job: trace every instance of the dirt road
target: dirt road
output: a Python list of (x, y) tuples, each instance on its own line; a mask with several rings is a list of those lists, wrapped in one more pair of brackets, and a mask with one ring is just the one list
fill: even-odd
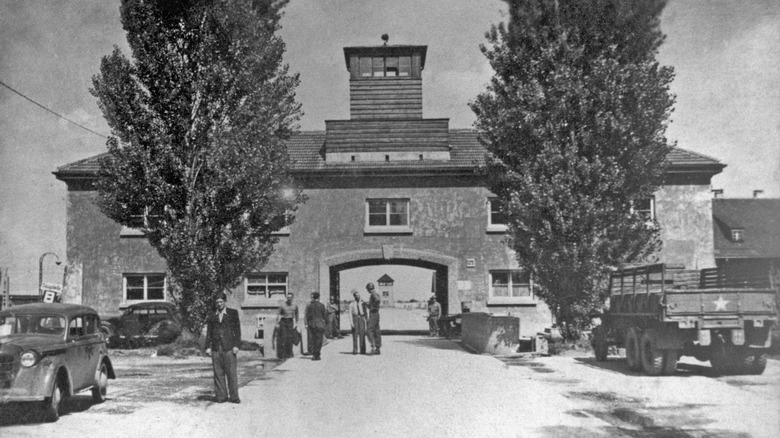
[(457, 342), (419, 337), (387, 336), (380, 356), (351, 355), (351, 338), (335, 341), (324, 347), (322, 362), (299, 356), (279, 365), (242, 351), (240, 378), (242, 382), (240, 405), (212, 403), (210, 363), (206, 357), (190, 359), (115, 357), (120, 379), (111, 382), (108, 402), (95, 406), (86, 394), (71, 400), (69, 411), (55, 424), (38, 424), (34, 418), (8, 420), (9, 411), (3, 406), (0, 436), (77, 436), (102, 432), (104, 436), (191, 437), (212, 436), (251, 437), (355, 437), (506, 436), (631, 437), (662, 436), (685, 437), (776, 437), (780, 428), (780, 363), (771, 360), (764, 376), (711, 376), (707, 363), (683, 362), (674, 377), (647, 377), (626, 371), (624, 361), (618, 357), (601, 364), (588, 357), (535, 357), (501, 358), (468, 354)]

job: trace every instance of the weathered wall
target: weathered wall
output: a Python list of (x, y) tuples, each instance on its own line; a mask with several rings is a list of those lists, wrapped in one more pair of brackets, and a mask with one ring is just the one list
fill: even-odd
[[(164, 273), (166, 269), (164, 261), (148, 243), (147, 239), (135, 237), (129, 238), (119, 237), (122, 227), (104, 215), (94, 203), (96, 192), (84, 190), (69, 190), (67, 201), (67, 259), (69, 275), (66, 281), (66, 300), (70, 302), (78, 302), (80, 296), (80, 303), (94, 308), (100, 313), (116, 313), (123, 305), (123, 290), (122, 277), (123, 273)], [(71, 284), (75, 282), (80, 282), (80, 291)]]
[[(361, 260), (381, 260), (388, 264), (406, 264), (411, 260), (422, 260), (448, 266), (448, 313), (459, 313), (462, 301), (473, 301), (472, 310), (510, 314), (528, 320), (524, 336), (531, 336), (551, 323), (549, 312), (542, 302), (521, 306), (487, 306), (489, 270), (517, 267), (511, 252), (503, 242), (505, 235), (487, 233), (487, 200), (490, 193), (475, 179), (438, 178), (434, 179), (405, 178), (385, 181), (355, 178), (347, 185), (324, 184), (320, 181), (309, 181), (305, 192), (309, 199), (299, 210), (289, 236), (282, 236), (274, 254), (262, 270), (268, 272), (280, 271), (289, 272), (290, 291), (297, 292), (299, 301), (304, 302), (309, 291), (318, 290), (323, 297), (330, 294), (330, 266)], [(365, 201), (369, 198), (409, 198), (411, 234), (371, 234), (365, 232)], [(243, 287), (234, 290), (237, 301), (243, 303), (248, 315), (274, 313), (277, 303), (251, 303), (245, 300)], [(475, 266), (466, 268), (466, 259), (475, 259)]]
[(683, 264), (686, 269), (703, 269), (715, 266), (714, 251), (711, 189), (710, 185), (696, 184), (687, 184), (683, 185), (668, 185), (661, 188), (655, 193), (656, 207), (656, 216), (661, 228), (661, 237), (663, 246), (658, 256), (660, 262), (671, 264)]

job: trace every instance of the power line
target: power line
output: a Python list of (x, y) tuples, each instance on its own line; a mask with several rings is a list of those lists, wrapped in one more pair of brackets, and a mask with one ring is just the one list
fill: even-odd
[(70, 123), (79, 127), (87, 131), (103, 138), (107, 139), (108, 137), (92, 130), (46, 107), (18, 91), (1, 81), (0, 80), (0, 85), (1, 85), (25, 99), (31, 102), (41, 108), (53, 114), (58, 117), (63, 119)]

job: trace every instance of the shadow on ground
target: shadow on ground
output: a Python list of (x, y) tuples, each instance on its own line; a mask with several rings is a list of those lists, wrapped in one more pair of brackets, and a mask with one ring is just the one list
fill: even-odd
[(401, 341), (398, 343), (403, 343), (416, 346), (441, 350), (454, 350), (461, 351), (465, 353), (469, 353), (466, 349), (462, 347), (459, 341), (449, 340), (442, 337), (420, 337), (422, 338)]
[[(625, 375), (637, 375), (635, 376), (645, 375), (640, 371), (633, 371), (629, 370), (626, 364), (625, 358), (615, 357), (609, 357), (605, 362), (600, 362), (592, 357), (576, 357), (576, 362), (582, 365), (598, 369), (617, 373)], [(682, 377), (699, 376), (716, 377), (720, 377), (710, 366), (685, 363), (678, 363), (674, 376)]]

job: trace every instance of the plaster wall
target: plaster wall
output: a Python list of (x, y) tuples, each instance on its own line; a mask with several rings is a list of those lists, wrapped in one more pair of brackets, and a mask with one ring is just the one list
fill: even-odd
[(669, 185), (661, 187), (656, 193), (655, 197), (656, 207), (656, 217), (661, 227), (661, 237), (663, 245), (658, 255), (659, 262), (670, 264), (682, 264), (687, 269), (702, 269), (715, 267), (712, 210), (711, 188), (709, 184), (689, 184), (685, 185)]

